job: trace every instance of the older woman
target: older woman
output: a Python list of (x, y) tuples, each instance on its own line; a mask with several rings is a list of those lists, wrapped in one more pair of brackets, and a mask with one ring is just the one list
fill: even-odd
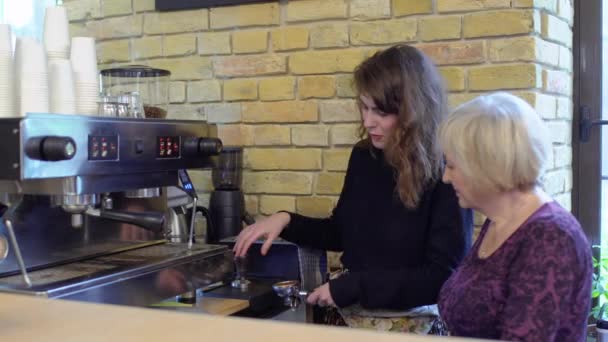
[(443, 181), (454, 185), (461, 207), (476, 209), (487, 217), (475, 244), (461, 265), (443, 286), (439, 298), (440, 313), (452, 335), (511, 340), (544, 341), (584, 341), (589, 307), (592, 272), (590, 246), (577, 220), (539, 187), (539, 180), (549, 152), (546, 128), (531, 106), (521, 99), (506, 93), (496, 93), (477, 98), (457, 108), (440, 127), (440, 144), (444, 151), (446, 162)]

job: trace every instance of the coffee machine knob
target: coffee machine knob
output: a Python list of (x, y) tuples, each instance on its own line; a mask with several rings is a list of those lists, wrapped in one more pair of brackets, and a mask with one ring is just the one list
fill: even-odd
[(76, 144), (72, 138), (66, 137), (49, 136), (47, 137), (40, 137), (29, 139), (26, 144), (26, 153), (29, 158), (37, 160), (50, 161), (54, 161), (69, 160), (73, 158), (76, 153)]
[(188, 156), (211, 156), (218, 155), (222, 151), (223, 145), (220, 139), (216, 138), (209, 138), (187, 137), (182, 145), (183, 155)]

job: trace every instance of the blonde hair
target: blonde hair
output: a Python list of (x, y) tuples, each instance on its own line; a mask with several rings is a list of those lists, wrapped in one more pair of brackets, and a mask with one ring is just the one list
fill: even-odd
[(513, 95), (503, 92), (498, 92), (492, 94), (480, 96), (456, 108), (441, 125), (439, 132), (440, 145), (445, 153), (449, 155), (460, 168), (467, 179), (479, 190), (491, 191), (526, 190), (538, 185), (550, 150), (550, 144), (546, 127), (533, 108), (525, 101)]
[[(442, 78), (431, 60), (416, 48), (406, 45), (396, 45), (373, 55), (358, 66), (354, 74), (354, 83), (358, 94), (369, 96), (380, 110), (386, 113), (395, 113), (398, 117), (398, 125), (389, 137), (383, 151), (385, 160), (395, 169), (396, 190), (401, 200), (407, 208), (413, 208), (417, 206), (423, 193), (429, 185), (439, 179), (442, 171), (442, 154), (437, 142), (437, 130), (439, 123), (447, 114), (446, 96)], [(361, 137), (369, 143), (369, 138), (362, 123), (360, 130)]]

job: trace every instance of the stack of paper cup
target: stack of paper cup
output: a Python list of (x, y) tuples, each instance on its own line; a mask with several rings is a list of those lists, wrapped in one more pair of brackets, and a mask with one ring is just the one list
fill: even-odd
[(69, 27), (66, 9), (60, 6), (46, 7), (44, 22), (44, 43), (46, 52), (49, 60), (62, 59), (69, 59), (70, 46)]
[(99, 96), (99, 85), (95, 42), (94, 38), (86, 37), (73, 37), (71, 44), (71, 52), (70, 56), (72, 63), (75, 87), (76, 105), (76, 109), (79, 114), (96, 115), (98, 106), (97, 104)]
[(11, 31), (9, 26), (5, 24), (0, 24), (0, 117), (9, 117), (18, 116), (14, 106), (15, 99), (14, 86), (14, 77), (13, 60), (11, 34)]
[(49, 113), (49, 93), (47, 63), (45, 52), (43, 46), (36, 39), (25, 37), (17, 40), (15, 55), (16, 88), (18, 93), (17, 98), (18, 110), (18, 114), (22, 116), (29, 112)]
[(64, 59), (59, 59), (55, 60), (50, 60), (48, 66), (49, 66), (50, 88), (50, 113), (72, 114), (76, 114), (76, 103), (74, 82), (72, 68), (70, 60)]

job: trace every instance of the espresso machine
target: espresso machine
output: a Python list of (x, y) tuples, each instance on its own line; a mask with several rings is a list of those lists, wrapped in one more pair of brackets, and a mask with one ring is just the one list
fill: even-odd
[[(23, 118), (0, 118), (0, 152), (4, 157), (0, 167), (0, 201), (5, 209), (0, 226), (0, 280), (0, 290), (49, 297), (103, 303), (146, 306), (185, 292), (215, 284), (231, 277), (233, 270), (232, 252), (225, 245), (212, 245), (194, 240), (192, 222), (179, 221), (179, 213), (197, 209), (197, 195), (185, 169), (211, 168), (222, 147), (221, 141), (212, 137), (213, 129), (203, 122), (182, 120), (145, 119), (49, 114), (28, 114)], [(167, 189), (180, 189), (189, 200), (187, 204), (178, 208), (168, 206)]]

